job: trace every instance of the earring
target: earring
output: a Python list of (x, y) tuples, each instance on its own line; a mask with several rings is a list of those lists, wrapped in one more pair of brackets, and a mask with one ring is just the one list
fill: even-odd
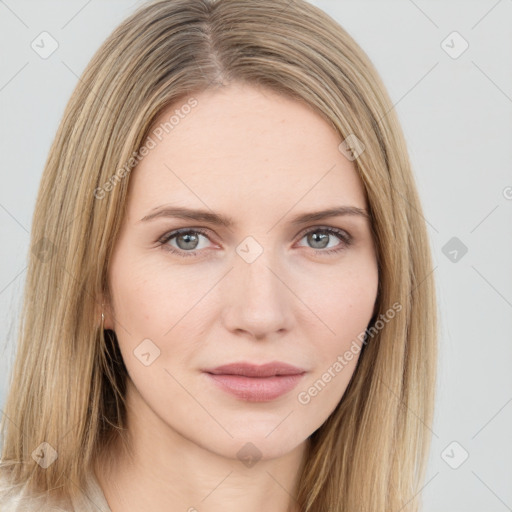
[(101, 322), (101, 329), (103, 332), (104, 328), (104, 320), (103, 305), (102, 305)]

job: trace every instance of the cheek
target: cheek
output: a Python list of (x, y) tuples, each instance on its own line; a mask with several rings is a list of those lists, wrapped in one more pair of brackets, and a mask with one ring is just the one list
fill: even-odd
[[(337, 373), (340, 369), (339, 365), (335, 365), (340, 356), (347, 356), (342, 363), (344, 377), (330, 380), (336, 380), (335, 388), (344, 389), (356, 365), (362, 345), (363, 336), (373, 314), (378, 287), (378, 269), (374, 259), (359, 258), (353, 265), (339, 266), (328, 275), (316, 276), (315, 283), (309, 281), (306, 285), (310, 290), (302, 292), (308, 299), (307, 305), (314, 314), (307, 315), (314, 320), (308, 322), (311, 331), (307, 337), (316, 345), (318, 360), (315, 377), (319, 377), (326, 372)], [(327, 374), (322, 380), (330, 381)]]
[[(115, 321), (119, 323), (121, 327), (125, 324), (141, 327), (146, 326), (162, 335), (166, 326), (173, 317), (181, 312), (185, 305), (184, 301), (187, 297), (191, 297), (194, 293), (185, 273), (174, 271), (167, 266), (162, 264), (162, 260), (155, 254), (144, 258), (129, 254), (129, 250), (118, 250), (124, 256), (113, 259), (110, 281), (114, 298)], [(167, 330), (171, 326), (167, 325)]]
[(302, 282), (302, 296), (306, 297), (305, 302), (311, 310), (309, 316), (313, 318), (317, 328), (321, 328), (323, 348), (322, 352), (341, 348), (354, 337), (365, 330), (373, 314), (378, 287), (378, 272), (375, 261), (369, 260), (367, 265), (363, 259), (356, 264), (333, 268), (327, 273), (315, 275), (313, 279)]
[(311, 303), (307, 303), (320, 319), (316, 319), (307, 336), (315, 346), (316, 359), (314, 371), (296, 393), (296, 401), (301, 411), (308, 417), (326, 419), (334, 410), (343, 396), (356, 367), (363, 344), (363, 335), (372, 317), (378, 286), (378, 272), (376, 266), (366, 265), (346, 271), (340, 271), (325, 282), (322, 293), (317, 287), (315, 293), (310, 294)]
[(121, 331), (135, 335), (135, 330), (138, 334), (142, 334), (149, 336), (150, 326), (154, 325), (155, 315), (158, 309), (160, 302), (160, 294), (159, 285), (155, 282), (151, 280), (151, 275), (132, 266), (130, 268), (119, 265), (112, 274), (111, 283), (113, 295), (113, 303), (115, 316), (114, 320), (116, 332)]
[(151, 340), (162, 353), (157, 363), (161, 364), (170, 356), (169, 349), (172, 345), (172, 355), (174, 359), (179, 359), (194, 348), (198, 334), (205, 329), (203, 321), (206, 317), (204, 308), (208, 301), (202, 301), (214, 283), (206, 271), (199, 271), (195, 265), (178, 269), (162, 262), (161, 258), (148, 258), (144, 261), (135, 257), (131, 258), (125, 250), (123, 259), (117, 259), (113, 265), (110, 280), (113, 295), (114, 325), (122, 351), (129, 355), (146, 339)]

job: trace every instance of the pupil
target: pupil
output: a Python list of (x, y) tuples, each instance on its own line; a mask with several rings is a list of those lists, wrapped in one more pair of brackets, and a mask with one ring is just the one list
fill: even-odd
[(185, 239), (185, 247), (179, 247), (181, 248), (192, 249), (195, 247), (191, 247), (188, 245), (186, 244), (197, 242), (197, 240), (191, 240), (198, 237), (189, 233), (186, 234), (182, 234), (181, 237), (178, 237), (178, 242), (181, 238)]
[[(314, 243), (315, 243), (320, 240), (318, 239), (324, 238), (324, 243), (326, 239), (327, 241), (328, 235), (326, 234), (313, 234)], [(325, 243), (321, 246), (321, 248), (324, 248), (326, 246)], [(321, 243), (321, 239), (320, 242)]]

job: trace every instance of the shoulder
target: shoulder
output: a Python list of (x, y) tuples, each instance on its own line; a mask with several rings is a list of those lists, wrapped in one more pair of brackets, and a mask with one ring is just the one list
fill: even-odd
[(50, 512), (69, 512), (69, 509), (61, 507), (62, 504), (50, 503), (45, 495), (29, 495), (24, 485), (13, 486), (6, 476), (0, 472), (0, 512), (31, 512), (43, 510)]
[[(21, 485), (13, 487), (5, 475), (0, 472), (0, 512), (34, 512), (43, 510), (46, 512), (87, 512), (90, 510), (96, 512), (111, 512), (106, 501), (102, 491), (93, 475), (89, 475), (87, 479), (87, 488), (72, 503), (68, 500), (65, 502), (50, 502), (46, 495), (30, 495), (26, 490), (25, 486)], [(96, 505), (91, 509), (93, 502)]]

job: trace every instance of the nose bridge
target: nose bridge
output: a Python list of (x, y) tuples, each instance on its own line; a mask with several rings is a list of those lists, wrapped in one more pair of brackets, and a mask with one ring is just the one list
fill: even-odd
[(282, 284), (276, 276), (276, 270), (279, 266), (276, 260), (276, 253), (269, 247), (255, 246), (254, 242), (250, 240), (245, 243), (245, 247), (249, 246), (252, 258), (241, 252), (243, 248), (239, 247), (237, 252), (239, 256), (237, 263), (237, 273), (245, 292), (243, 295), (249, 303), (254, 303), (258, 308), (274, 301), (279, 304), (282, 293)]
[(291, 303), (292, 295), (285, 285), (287, 278), (283, 273), (283, 266), (278, 263), (278, 255), (269, 248), (264, 248), (259, 244), (255, 244), (253, 240), (249, 240), (239, 245), (234, 261), (234, 267), (229, 277), (230, 281), (227, 304), (228, 308), (227, 320), (229, 329), (240, 329), (248, 331), (254, 335), (260, 337), (275, 331), (288, 328), (291, 316)]
[(276, 276), (275, 265), (272, 265), (271, 258), (266, 258), (262, 255), (255, 261), (249, 264), (244, 262), (240, 262), (240, 273), (245, 283), (245, 291), (244, 296), (247, 298), (248, 302), (252, 302), (259, 307), (262, 305), (267, 304), (273, 301), (280, 302), (282, 292), (281, 288), (282, 284)]

